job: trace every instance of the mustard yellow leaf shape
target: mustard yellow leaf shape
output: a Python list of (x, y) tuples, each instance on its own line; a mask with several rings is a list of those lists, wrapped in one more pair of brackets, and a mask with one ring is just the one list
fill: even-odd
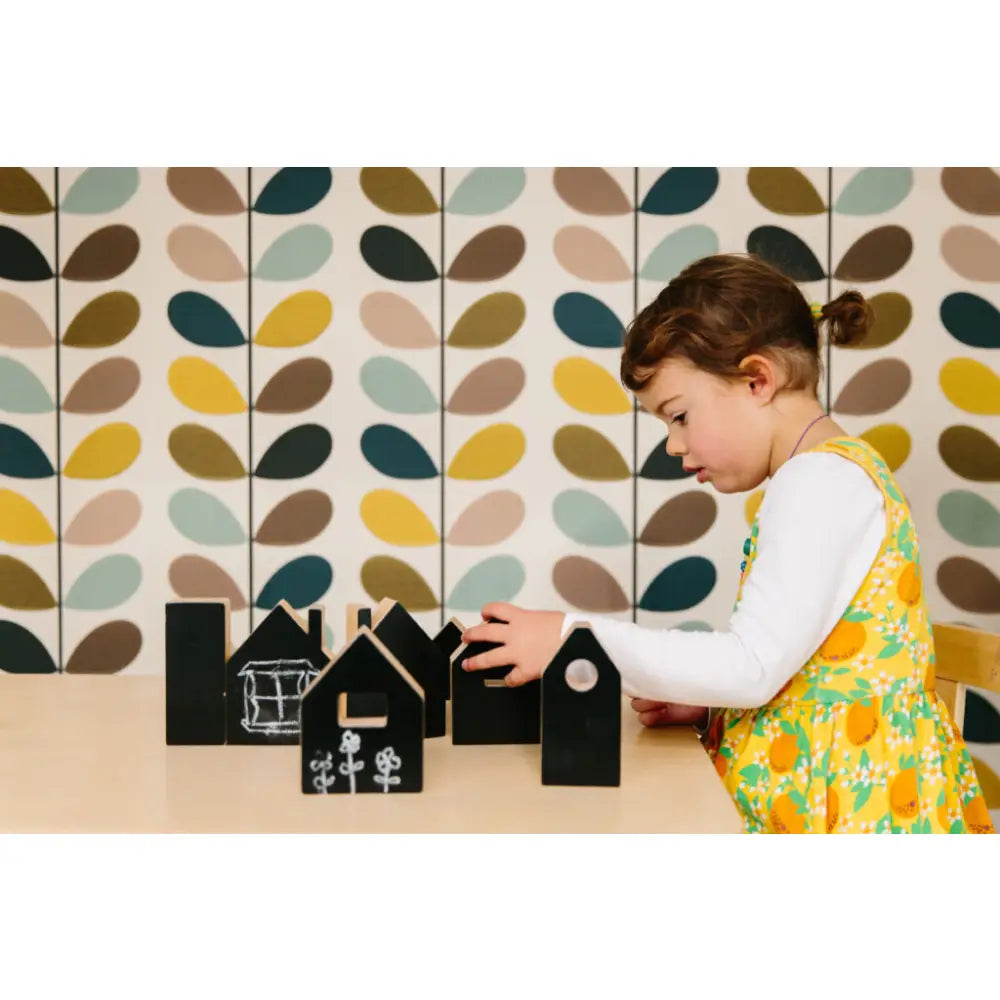
[(321, 335), (330, 323), (333, 315), (333, 306), (329, 297), (319, 291), (305, 290), (296, 293), (284, 299), (274, 307), (261, 324), (255, 338), (255, 343), (260, 346), (280, 348), (301, 346), (310, 343)]
[(579, 412), (596, 415), (623, 414), (631, 411), (632, 407), (627, 396), (611, 374), (602, 366), (588, 359), (579, 357), (568, 357), (556, 364), (553, 379), (556, 390), (564, 401)]
[(127, 423), (112, 423), (99, 428), (86, 437), (74, 450), (64, 468), (63, 473), (67, 478), (86, 479), (106, 479), (121, 473), (134, 462), (141, 448), (141, 438), (136, 428)]
[(381, 489), (372, 491), (364, 496), (360, 506), (361, 517), (366, 526), (377, 538), (392, 545), (405, 546), (424, 546), (436, 544), (439, 540), (437, 532), (424, 512), (409, 498), (395, 490)]
[(213, 414), (234, 414), (244, 412), (247, 408), (246, 403), (230, 377), (210, 361), (194, 356), (180, 357), (172, 363), (168, 372), (168, 382), (173, 393), (178, 400), (190, 409), (200, 413)]
[(43, 545), (53, 543), (56, 539), (55, 533), (46, 518), (32, 502), (20, 494), (8, 489), (0, 489), (0, 540), (8, 543), (22, 545)]
[(513, 424), (505, 423), (489, 426), (476, 433), (461, 447), (448, 468), (450, 478), (468, 480), (483, 480), (497, 478), (514, 468), (523, 456), (526, 443), (524, 433)]

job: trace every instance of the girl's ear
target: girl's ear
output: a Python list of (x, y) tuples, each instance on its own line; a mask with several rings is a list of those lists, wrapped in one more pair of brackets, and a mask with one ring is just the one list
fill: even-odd
[(754, 398), (762, 402), (768, 402), (775, 394), (778, 388), (777, 380), (778, 372), (773, 362), (763, 354), (752, 354), (741, 360), (740, 367), (747, 379), (747, 389)]

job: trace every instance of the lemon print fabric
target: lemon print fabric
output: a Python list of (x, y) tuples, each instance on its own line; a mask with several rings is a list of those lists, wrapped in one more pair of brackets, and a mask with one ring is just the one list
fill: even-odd
[[(924, 597), (919, 545), (910, 514), (888, 463), (870, 443), (860, 438), (838, 438), (814, 448), (840, 455), (864, 467), (884, 495), (889, 530), (871, 570), (853, 601), (813, 656), (767, 705), (753, 709), (729, 709), (716, 717), (705, 743), (717, 771), (735, 801), (748, 832), (800, 833), (994, 833), (972, 758), (934, 687), (933, 635)], [(758, 524), (756, 514), (746, 546), (737, 604), (756, 555)]]

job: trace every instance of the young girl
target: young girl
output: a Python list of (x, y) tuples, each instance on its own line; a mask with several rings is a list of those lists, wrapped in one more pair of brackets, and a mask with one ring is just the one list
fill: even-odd
[(484, 623), (468, 629), (463, 640), (502, 644), (467, 661), (469, 670), (509, 664), (508, 684), (518, 685), (540, 676), (572, 623), (586, 620), (618, 669), (644, 724), (708, 722), (705, 743), (750, 832), (994, 832), (970, 757), (935, 689), (932, 630), (922, 590), (918, 541), (908, 506), (884, 460), (869, 444), (846, 433), (818, 404), (819, 326), (826, 323), (832, 343), (851, 343), (869, 328), (873, 312), (859, 292), (848, 291), (814, 313), (795, 283), (753, 256), (716, 254), (687, 266), (635, 319), (627, 332), (621, 366), (623, 383), (668, 427), (667, 452), (723, 494), (749, 491), (771, 480), (742, 552), (740, 587), (727, 630), (710, 633), (652, 629), (607, 618), (528, 611), (500, 602), (484, 607)]

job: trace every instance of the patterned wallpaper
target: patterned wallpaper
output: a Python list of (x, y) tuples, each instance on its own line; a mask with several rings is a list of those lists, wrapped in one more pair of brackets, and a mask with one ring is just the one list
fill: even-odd
[[(470, 623), (486, 599), (579, 610), (692, 629), (723, 626), (732, 606), (744, 532), (761, 496), (722, 497), (689, 478), (665, 452), (663, 424), (637, 411), (617, 379), (624, 324), (689, 260), (717, 251), (750, 249), (787, 271), (810, 299), (826, 301), (847, 286), (861, 288), (876, 307), (877, 324), (863, 345), (829, 351), (822, 395), (844, 426), (874, 443), (898, 472), (920, 529), (928, 597), (934, 618), (1000, 629), (1000, 449), (998, 445), (1000, 314), (1000, 175), (987, 168), (555, 168), (280, 168), (0, 168), (0, 670), (98, 673), (162, 671), (163, 603), (175, 597), (229, 596), (237, 643), (276, 600), (327, 606), (327, 640), (336, 645), (346, 603), (397, 596), (429, 631), (453, 614)], [(968, 735), (1000, 742), (1000, 698), (971, 696)]]

